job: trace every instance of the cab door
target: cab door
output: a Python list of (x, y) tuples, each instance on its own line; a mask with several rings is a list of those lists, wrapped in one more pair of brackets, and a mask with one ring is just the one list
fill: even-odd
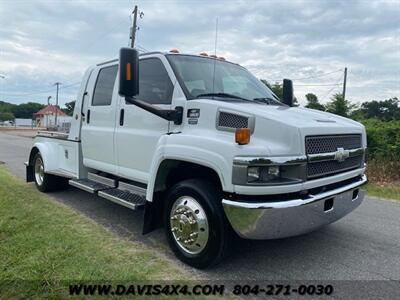
[(114, 141), (117, 102), (119, 98), (114, 90), (117, 88), (115, 84), (118, 67), (118, 65), (108, 65), (102, 66), (93, 72), (90, 84), (93, 86), (87, 89), (93, 93), (89, 93), (84, 97), (83, 112), (85, 119), (82, 125), (82, 141), (83, 163), (85, 166), (106, 172), (115, 174), (117, 170), (115, 158)]
[[(158, 144), (162, 136), (168, 133), (169, 122), (155, 115), (125, 101), (125, 98), (120, 98), (120, 104), (115, 139), (118, 164), (118, 170), (119, 176), (140, 182), (147, 183), (152, 160)], [(136, 98), (163, 109), (170, 109), (171, 105), (174, 85), (166, 66), (169, 67), (164, 56), (154, 56), (140, 59), (139, 66), (139, 94)]]

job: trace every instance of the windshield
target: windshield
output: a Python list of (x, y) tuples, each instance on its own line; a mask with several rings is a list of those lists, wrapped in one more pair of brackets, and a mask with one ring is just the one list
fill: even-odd
[[(188, 99), (193, 99), (204, 95), (211, 94), (218, 97), (225, 98), (230, 98), (229, 95), (236, 96), (236, 101), (240, 98), (256, 101), (263, 98), (271, 99), (279, 99), (264, 84), (244, 68), (238, 65), (220, 60), (211, 58), (186, 55), (166, 55), (171, 64), (182, 86)], [(214, 76), (214, 63), (215, 65), (215, 79)], [(280, 104), (277, 100), (274, 104)]]

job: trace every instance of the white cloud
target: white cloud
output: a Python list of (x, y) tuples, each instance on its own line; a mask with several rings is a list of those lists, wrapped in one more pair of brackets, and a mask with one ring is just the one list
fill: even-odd
[[(399, 96), (400, 92), (400, 7), (400, 1), (190, 1), (172, 1), (168, 0), (150, 1), (135, 1), (145, 16), (139, 22), (140, 29), (137, 36), (137, 43), (149, 50), (165, 50), (176, 48), (189, 53), (214, 52), (215, 20), (219, 18), (218, 54), (245, 66), (259, 77), (269, 80), (279, 80), (283, 78), (302, 78), (316, 76), (348, 67), (349, 71), (347, 97), (355, 102)], [(128, 16), (132, 9), (132, 0), (115, 1), (85, 0), (73, 1), (3, 1), (0, 5), (0, 73), (8, 74), (3, 89), (9, 93), (19, 94), (45, 90), (55, 81), (69, 83), (79, 81), (86, 67), (93, 63), (117, 56), (118, 48), (127, 45), (130, 21)], [(341, 90), (341, 86), (303, 86), (309, 84), (327, 84), (340, 82), (342, 74), (338, 72), (326, 76), (295, 81), (295, 93), (300, 102), (304, 102), (304, 93), (314, 92), (324, 101), (328, 100), (330, 95)], [(45, 93), (28, 98), (7, 96), (8, 100), (18, 102), (43, 99)], [(76, 92), (73, 88), (62, 90), (62, 103), (71, 100)]]

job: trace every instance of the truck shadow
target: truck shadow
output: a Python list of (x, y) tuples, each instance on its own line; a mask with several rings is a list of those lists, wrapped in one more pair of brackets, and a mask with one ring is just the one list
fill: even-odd
[(64, 191), (48, 194), (57, 200), (92, 219), (122, 237), (132, 241), (144, 243), (154, 249), (167, 258), (199, 278), (208, 279), (239, 280), (255, 280), (259, 279), (268, 280), (310, 279), (332, 279), (331, 275), (336, 273), (338, 267), (343, 268), (341, 263), (346, 242), (358, 233), (351, 234), (351, 228), (341, 221), (323, 228), (315, 232), (296, 237), (277, 240), (256, 241), (236, 238), (234, 242), (231, 255), (219, 265), (205, 270), (198, 270), (188, 267), (175, 258), (168, 246), (162, 228), (147, 235), (142, 235), (143, 210), (133, 211), (96, 196), (71, 187)]

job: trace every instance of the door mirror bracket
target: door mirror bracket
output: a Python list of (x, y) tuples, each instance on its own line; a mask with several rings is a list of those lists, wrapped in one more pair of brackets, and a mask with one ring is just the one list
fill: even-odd
[(164, 109), (160, 109), (157, 107), (153, 105), (147, 103), (141, 100), (137, 99), (133, 97), (125, 97), (126, 101), (141, 108), (162, 118), (168, 121), (173, 121), (175, 125), (179, 125), (182, 124), (183, 114), (183, 107), (179, 106), (175, 107), (176, 108), (172, 110)]

